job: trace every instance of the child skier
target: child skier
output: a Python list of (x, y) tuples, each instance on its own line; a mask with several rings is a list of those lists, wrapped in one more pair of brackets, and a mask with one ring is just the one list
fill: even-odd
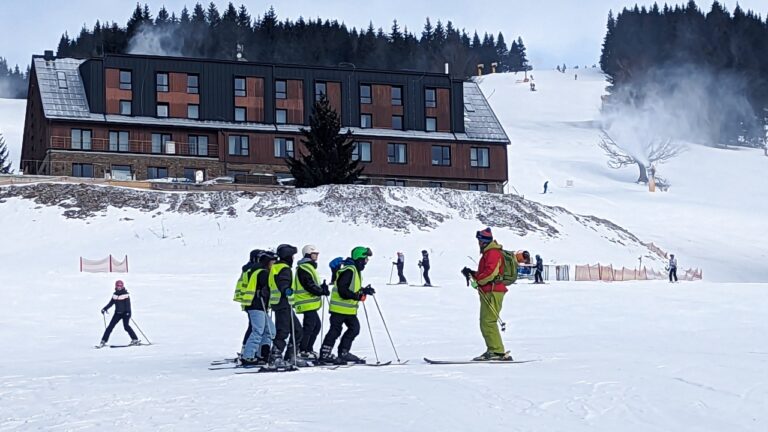
[(269, 315), (269, 307), (270, 291), (268, 281), (270, 270), (277, 258), (275, 254), (264, 250), (258, 256), (256, 265), (249, 275), (249, 279), (240, 300), (249, 316), (251, 330), (243, 348), (241, 364), (266, 364), (269, 358), (272, 341), (275, 331), (275, 327)]
[(431, 287), (431, 281), (429, 277), (430, 264), (428, 252), (427, 250), (422, 250), (422, 259), (418, 263), (419, 267), (423, 270), (423, 275), (425, 283), (424, 284), (425, 287)]
[(100, 348), (106, 345), (111, 333), (118, 322), (122, 320), (124, 329), (129, 335), (131, 339), (130, 345), (139, 345), (140, 342), (130, 325), (131, 310), (131, 306), (129, 294), (124, 285), (122, 280), (115, 281), (115, 291), (112, 296), (110, 302), (100, 311), (104, 315), (114, 304), (115, 308), (115, 312), (109, 324), (105, 330), (100, 343), (97, 347)]
[(399, 280), (398, 284), (408, 284), (403, 272), (404, 270), (405, 261), (404, 254), (401, 252), (397, 252), (397, 261), (392, 263), (396, 266)]
[(298, 263), (296, 271), (292, 303), (296, 314), (303, 314), (303, 322), (302, 326), (303, 334), (299, 344), (299, 356), (305, 360), (318, 360), (318, 355), (313, 349), (317, 337), (321, 329), (321, 318), (318, 313), (323, 303), (323, 296), (331, 295), (326, 282), (320, 283), (320, 278), (317, 272), (317, 262), (319, 255), (319, 250), (313, 245), (306, 245), (302, 250), (303, 257)]

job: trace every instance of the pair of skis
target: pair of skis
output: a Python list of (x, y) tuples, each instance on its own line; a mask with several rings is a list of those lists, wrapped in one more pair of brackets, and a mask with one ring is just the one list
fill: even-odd
[(126, 348), (131, 347), (146, 346), (153, 345), (150, 343), (141, 343), (137, 344), (131, 344), (111, 345), (106, 345), (102, 346), (98, 345), (94, 346), (95, 349), (101, 349), (106, 347), (113, 348)]

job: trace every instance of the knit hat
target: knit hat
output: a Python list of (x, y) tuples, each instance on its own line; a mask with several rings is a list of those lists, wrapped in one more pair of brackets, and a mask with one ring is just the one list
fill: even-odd
[(485, 243), (489, 243), (493, 241), (493, 237), (492, 232), (490, 227), (486, 227), (484, 230), (478, 231), (477, 230), (476, 237), (477, 239)]

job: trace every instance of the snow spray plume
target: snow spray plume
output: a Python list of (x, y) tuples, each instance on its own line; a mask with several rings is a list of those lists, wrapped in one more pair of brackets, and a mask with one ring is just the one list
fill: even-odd
[(609, 97), (603, 111), (603, 128), (621, 148), (640, 162), (647, 165), (649, 161), (647, 147), (649, 142), (664, 140), (697, 142), (713, 146), (727, 142), (728, 137), (740, 136), (740, 128), (750, 128), (759, 127), (755, 114), (747, 98), (748, 91), (747, 79), (733, 72), (713, 70), (691, 65), (682, 65), (656, 68), (650, 70), (639, 77), (617, 86), (617, 91)]

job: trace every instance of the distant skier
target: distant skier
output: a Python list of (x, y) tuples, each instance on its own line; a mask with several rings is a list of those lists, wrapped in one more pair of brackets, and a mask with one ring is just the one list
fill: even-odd
[(543, 188), (543, 194), (546, 194), (548, 190), (548, 181), (545, 181)]
[(392, 263), (396, 266), (398, 274), (399, 280), (398, 284), (408, 284), (403, 272), (404, 270), (405, 260), (403, 252), (397, 252), (397, 261)]
[(535, 281), (534, 283), (538, 284), (542, 284), (544, 283), (542, 275), (543, 269), (543, 261), (541, 257), (537, 254), (535, 257), (536, 262), (535, 265), (535, 271), (534, 275), (535, 277)]
[[(273, 342), (269, 363), (274, 366), (283, 367), (287, 365), (286, 360), (292, 363), (299, 363), (294, 356), (294, 352), (297, 348), (295, 341), (302, 339), (302, 330), (301, 323), (295, 315), (288, 301), (288, 296), (292, 294), (293, 278), (292, 268), (294, 256), (298, 251), (296, 247), (286, 244), (280, 244), (276, 250), (278, 260), (271, 268), (268, 282), (270, 290), (270, 304), (274, 312), (276, 332)], [(286, 340), (290, 335), (290, 341), (286, 349)], [(282, 357), (285, 351), (285, 358)]]
[(669, 281), (670, 283), (674, 282), (678, 282), (677, 273), (676, 275), (677, 265), (677, 261), (674, 254), (670, 254), (669, 265), (668, 263), (669, 275)]
[(98, 348), (102, 347), (106, 345), (111, 333), (118, 322), (122, 320), (124, 329), (127, 332), (131, 339), (130, 345), (139, 345), (140, 342), (130, 325), (131, 311), (131, 304), (129, 294), (124, 285), (122, 280), (115, 281), (115, 291), (112, 296), (109, 303), (100, 311), (104, 315), (114, 304), (115, 308), (114, 314), (109, 324), (105, 330)]
[(317, 272), (317, 262), (319, 255), (319, 250), (313, 245), (305, 245), (302, 250), (303, 258), (298, 262), (293, 295), (293, 306), (296, 313), (303, 315), (303, 336), (299, 344), (299, 356), (305, 360), (318, 360), (318, 355), (313, 349), (317, 337), (321, 328), (321, 319), (317, 311), (321, 308), (323, 300), (322, 296), (330, 295), (329, 289), (325, 281), (320, 285), (320, 278)]
[[(358, 246), (352, 250), (349, 258), (345, 259), (342, 267), (338, 270), (330, 301), (330, 329), (323, 341), (319, 361), (322, 365), (337, 362), (341, 364), (350, 362), (359, 363), (366, 362), (350, 352), (353, 341), (360, 332), (360, 325), (357, 314), (360, 301), (365, 301), (366, 295), (373, 295), (376, 291), (369, 285), (363, 288), (361, 275), (373, 252), (367, 247)], [(346, 330), (341, 338), (338, 349), (338, 357), (334, 358), (332, 351), (335, 344), (342, 332), (342, 326), (346, 326)]]
[(251, 330), (242, 352), (241, 359), (241, 364), (265, 364), (269, 361), (272, 341), (276, 332), (274, 324), (269, 315), (269, 304), (270, 296), (269, 279), (270, 271), (277, 258), (274, 253), (267, 251), (261, 251), (256, 258), (256, 264), (252, 267), (246, 287), (242, 290), (240, 301), (248, 315), (251, 326)]
[(424, 286), (431, 287), (431, 281), (429, 277), (430, 264), (428, 252), (427, 250), (422, 250), (422, 260), (418, 261), (418, 266), (422, 269), (423, 273), (424, 281), (425, 281)]
[(476, 287), (480, 296), (480, 328), (487, 348), (485, 352), (472, 360), (481, 361), (498, 360), (511, 361), (512, 357), (505, 351), (502, 339), (497, 324), (502, 307), (504, 296), (508, 290), (500, 278), (504, 272), (505, 261), (501, 246), (494, 240), (490, 227), (477, 232), (476, 236), (482, 256), (478, 265), (477, 272), (465, 267), (461, 272), (471, 278), (473, 287)]

